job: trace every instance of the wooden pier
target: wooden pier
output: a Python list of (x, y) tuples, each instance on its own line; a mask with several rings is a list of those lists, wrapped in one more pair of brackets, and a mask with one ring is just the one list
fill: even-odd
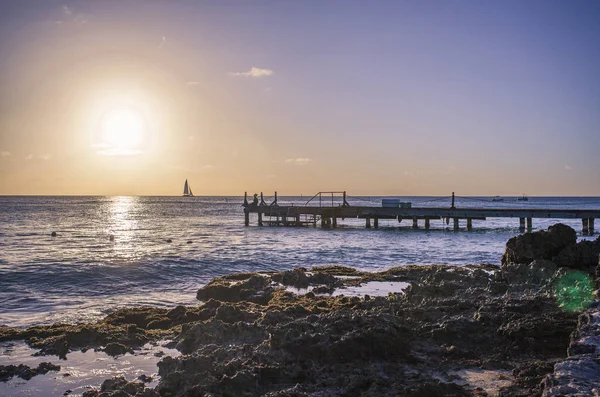
[[(245, 193), (244, 205), (245, 225), (250, 226), (250, 214), (257, 213), (257, 225), (300, 226), (311, 226), (316, 227), (319, 223), (322, 228), (336, 228), (340, 220), (352, 218), (364, 219), (366, 228), (379, 228), (379, 219), (397, 219), (399, 222), (405, 220), (412, 222), (412, 228), (418, 228), (421, 221), (424, 228), (429, 229), (432, 221), (441, 221), (449, 225), (452, 220), (453, 230), (459, 230), (461, 221), (466, 222), (466, 230), (472, 230), (472, 220), (485, 220), (489, 218), (518, 218), (520, 231), (533, 230), (533, 218), (560, 219), (582, 219), (582, 234), (587, 235), (593, 235), (595, 219), (600, 217), (600, 210), (580, 209), (532, 208), (455, 208), (453, 194), (451, 207), (412, 207), (408, 208), (365, 206), (358, 206), (350, 205), (346, 199), (346, 192), (319, 192), (305, 205), (292, 205), (280, 206), (277, 202), (277, 192), (272, 203), (268, 204), (264, 201), (262, 193), (259, 201), (257, 196), (253, 202), (249, 204)], [(333, 199), (335, 193), (341, 195), (342, 201), (335, 203)], [(324, 194), (331, 194), (331, 202), (328, 197), (323, 198)], [(318, 202), (314, 201), (318, 197)]]

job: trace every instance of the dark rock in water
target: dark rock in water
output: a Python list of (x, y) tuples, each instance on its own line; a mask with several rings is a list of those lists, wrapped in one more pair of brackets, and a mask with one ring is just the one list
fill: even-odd
[(190, 241), (187, 241), (187, 244), (192, 244), (192, 243), (191, 239)]
[(149, 383), (153, 381), (153, 377), (152, 376), (148, 376), (144, 374), (142, 374), (138, 376), (138, 378), (141, 382), (145, 383)]
[(142, 397), (159, 397), (158, 393), (153, 390), (145, 388), (144, 384), (140, 382), (128, 382), (124, 377), (117, 377), (105, 380), (102, 384), (100, 390), (90, 390), (83, 393), (83, 397), (129, 397), (133, 396)]
[(66, 355), (69, 351), (70, 347), (70, 344), (66, 337), (62, 335), (46, 338), (42, 343), (36, 345), (32, 345), (33, 347), (40, 348), (40, 351), (35, 353), (34, 356), (52, 355), (56, 355), (61, 359), (66, 360)]
[(58, 234), (54, 231), (52, 232), (51, 233), (51, 237), (56, 237), (57, 235)]
[(593, 241), (581, 241), (575, 245), (567, 248), (563, 250), (552, 259), (559, 267), (569, 267), (588, 271), (592, 271), (598, 264), (600, 252), (600, 239)]
[(534, 260), (539, 259), (551, 260), (566, 248), (576, 245), (576, 232), (570, 227), (559, 223), (549, 227), (547, 231), (539, 231), (528, 233), (513, 237), (507, 241), (505, 252), (501, 259), (502, 264), (511, 263), (528, 263)]
[(172, 243), (172, 239), (167, 239), (166, 242), (168, 243)]
[(115, 238), (114, 235), (109, 235), (109, 241), (114, 242)]
[(242, 300), (264, 304), (269, 301), (273, 293), (273, 289), (270, 285), (271, 281), (269, 278), (255, 274), (242, 273), (220, 277), (212, 280), (208, 285), (198, 290), (197, 295), (198, 300), (206, 301), (212, 299), (227, 302), (237, 302)]
[(41, 362), (37, 368), (32, 368), (26, 365), (22, 364), (17, 366), (13, 365), (4, 366), (0, 364), (0, 382), (5, 382), (15, 376), (19, 377), (25, 380), (29, 380), (35, 376), (41, 374), (45, 374), (51, 371), (60, 371), (61, 367), (48, 362)]
[(133, 350), (120, 343), (113, 342), (106, 345), (105, 349), (104, 347), (104, 352), (109, 355), (112, 356), (124, 355), (126, 353), (133, 353)]
[(295, 269), (278, 273), (272, 276), (273, 281), (278, 282), (284, 285), (291, 286), (298, 288), (307, 288), (310, 284), (309, 276), (306, 273), (306, 269), (302, 268), (297, 268)]
[(335, 287), (331, 286), (323, 285), (322, 286), (318, 286), (314, 288), (313, 288), (312, 292), (316, 294), (331, 294), (335, 291)]

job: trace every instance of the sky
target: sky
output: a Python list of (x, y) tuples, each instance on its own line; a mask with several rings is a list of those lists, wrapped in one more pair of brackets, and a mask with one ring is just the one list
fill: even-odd
[(107, 0), (99, 1), (0, 1), (0, 195), (180, 195), (186, 178), (197, 195), (241, 195), (245, 192), (277, 192), (281, 195), (313, 194), (319, 191), (347, 190), (350, 195), (491, 195), (545, 195), (600, 196), (600, 1), (371, 1), (335, 0), (193, 1)]

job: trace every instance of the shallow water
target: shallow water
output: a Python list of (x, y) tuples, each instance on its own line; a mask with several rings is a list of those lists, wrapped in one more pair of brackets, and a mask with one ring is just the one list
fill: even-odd
[[(95, 319), (119, 307), (143, 305), (171, 307), (177, 304), (194, 304), (196, 290), (214, 277), (232, 272), (283, 270), (299, 266), (346, 265), (369, 271), (376, 271), (399, 265), (436, 263), (455, 265), (499, 262), (507, 240), (518, 233), (518, 219), (499, 218), (473, 222), (474, 230), (456, 232), (442, 221), (432, 221), (432, 230), (413, 230), (411, 221), (380, 220), (380, 229), (364, 230), (364, 220), (348, 219), (341, 221), (339, 229), (265, 227), (243, 226), (242, 197), (0, 197), (0, 325), (23, 326), (60, 321), (74, 322)], [(505, 202), (491, 202), (491, 198), (457, 198), (457, 207), (600, 208), (600, 198), (532, 198), (527, 202), (520, 202), (513, 198), (505, 198)], [(401, 201), (412, 201), (414, 206), (450, 206), (450, 199), (431, 197), (403, 197)], [(349, 197), (350, 205), (380, 205), (381, 197)], [(279, 198), (280, 204), (306, 202), (306, 197)], [(534, 220), (534, 228), (545, 228), (558, 220)], [(581, 220), (562, 221), (580, 232)], [(56, 231), (57, 237), (51, 237), (51, 231)]]
[[(0, 395), (13, 397), (28, 396), (46, 397), (61, 396), (69, 389), (72, 396), (80, 395), (91, 388), (98, 388), (104, 380), (116, 376), (123, 376), (130, 381), (136, 380), (142, 374), (153, 377), (152, 382), (147, 384), (148, 388), (158, 385), (157, 368), (156, 363), (165, 355), (176, 357), (181, 354), (176, 350), (159, 345), (152, 345), (148, 344), (133, 354), (127, 354), (117, 357), (111, 357), (102, 352), (89, 350), (84, 353), (80, 351), (72, 352), (67, 355), (67, 360), (59, 360), (57, 356), (34, 357), (35, 350), (30, 348), (22, 342), (0, 343), (0, 365), (19, 364), (25, 364), (31, 367), (36, 367), (42, 362), (51, 362), (62, 367), (59, 371), (51, 371), (43, 375), (38, 375), (27, 381), (15, 376), (7, 382), (0, 382)], [(154, 353), (160, 354), (158, 358)]]

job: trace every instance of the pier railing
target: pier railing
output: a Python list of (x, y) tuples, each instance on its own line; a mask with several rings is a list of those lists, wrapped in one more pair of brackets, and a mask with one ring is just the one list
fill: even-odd
[[(342, 203), (338, 206), (349, 206), (347, 200), (346, 191), (330, 191), (326, 192), (318, 192), (310, 199), (303, 205), (307, 207), (310, 203), (318, 197), (319, 201), (319, 207), (323, 207), (323, 195), (331, 195), (331, 207), (334, 207), (334, 199), (336, 195), (342, 199)], [(325, 197), (328, 203), (329, 196)]]

